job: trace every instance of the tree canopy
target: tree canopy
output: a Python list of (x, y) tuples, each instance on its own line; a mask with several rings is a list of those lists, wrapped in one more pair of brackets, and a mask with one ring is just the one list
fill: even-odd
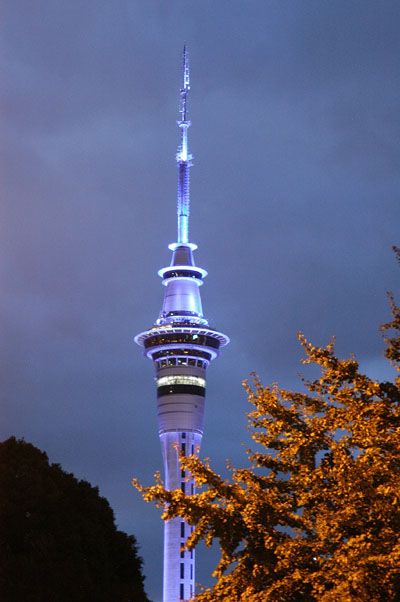
[[(153, 487), (144, 487), (134, 481), (146, 500), (155, 502), (164, 509), (163, 520), (179, 516), (195, 527), (186, 545), (193, 548), (201, 539), (209, 546), (215, 539), (219, 542), (221, 557), (214, 574), (217, 579), (215, 586), (202, 591), (195, 599), (199, 602), (235, 601), (324, 602), (387, 602), (400, 600), (400, 376), (389, 382), (379, 382), (362, 373), (355, 358), (338, 359), (333, 342), (325, 347), (316, 347), (300, 334), (299, 339), (305, 353), (303, 363), (317, 365), (320, 377), (304, 381), (300, 392), (285, 390), (276, 384), (264, 387), (255, 376), (251, 383), (244, 383), (252, 409), (249, 414), (251, 434), (256, 446), (248, 452), (249, 466), (243, 469), (231, 467), (231, 479), (223, 479), (205, 462), (194, 456), (181, 458), (182, 467), (191, 472), (200, 491), (193, 495), (185, 495), (181, 490), (167, 491), (159, 477)], [(393, 320), (382, 327), (386, 343), (386, 358), (400, 372), (400, 309), (392, 300)]]
[(98, 602), (147, 602), (141, 569), (142, 562), (138, 555), (135, 538), (116, 529), (113, 512), (107, 500), (99, 495), (98, 489), (66, 472), (57, 464), (50, 465), (46, 454), (31, 444), (13, 437), (0, 444), (0, 599), (5, 602), (87, 602), (91, 600)]

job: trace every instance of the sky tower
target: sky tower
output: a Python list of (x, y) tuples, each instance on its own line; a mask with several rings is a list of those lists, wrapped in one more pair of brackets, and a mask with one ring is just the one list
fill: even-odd
[[(197, 246), (189, 241), (189, 211), (190, 207), (189, 176), (192, 159), (188, 146), (188, 130), (191, 124), (188, 118), (188, 96), (190, 87), (189, 61), (186, 46), (183, 51), (183, 85), (180, 91), (180, 118), (177, 122), (180, 130), (180, 143), (176, 157), (178, 170), (177, 221), (177, 242), (168, 245), (173, 254), (170, 265), (158, 271), (165, 289), (163, 304), (159, 317), (151, 328), (135, 336), (135, 342), (144, 347), (144, 354), (153, 361), (156, 373), (158, 426), (164, 465), (165, 486), (169, 489), (181, 489), (189, 494), (194, 493), (194, 483), (179, 466), (178, 449), (187, 455), (199, 453), (204, 427), (204, 411), (206, 384), (206, 370), (210, 362), (217, 357), (221, 348), (229, 343), (229, 338), (209, 326), (203, 313), (199, 288), (208, 272), (195, 265), (193, 253)], [(181, 547), (190, 533), (190, 526), (177, 518), (164, 523), (164, 536), (163, 602), (176, 602), (190, 599), (194, 594), (195, 572), (195, 552), (181, 551)]]

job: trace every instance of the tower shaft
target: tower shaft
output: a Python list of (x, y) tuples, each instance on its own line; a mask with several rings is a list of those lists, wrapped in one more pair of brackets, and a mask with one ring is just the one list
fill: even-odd
[[(195, 265), (193, 255), (196, 245), (189, 242), (189, 171), (192, 157), (188, 151), (188, 130), (190, 123), (187, 118), (187, 98), (190, 87), (188, 53), (184, 47), (183, 60), (183, 86), (180, 92), (180, 119), (177, 123), (180, 129), (181, 139), (177, 154), (178, 176), (178, 194), (177, 213), (178, 221), (177, 242), (168, 246), (172, 251), (171, 264), (159, 271), (165, 287), (164, 301), (159, 317), (151, 328), (135, 337), (135, 342), (144, 347), (144, 354), (153, 361), (156, 373), (158, 428), (164, 465), (165, 487), (170, 490), (179, 489), (190, 495), (194, 493), (195, 485), (191, 476), (180, 468), (179, 452), (185, 455), (198, 454), (203, 436), (206, 383), (206, 370), (211, 361), (217, 357), (221, 348), (229, 342), (229, 338), (209, 326), (203, 312), (199, 288), (208, 272)], [(195, 552), (182, 549), (193, 528), (178, 518), (166, 522), (164, 528), (164, 557), (163, 602), (177, 602), (191, 598), (195, 593)]]

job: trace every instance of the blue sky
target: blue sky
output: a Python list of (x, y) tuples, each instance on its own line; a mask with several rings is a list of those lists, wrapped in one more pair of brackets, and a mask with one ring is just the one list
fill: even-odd
[[(255, 369), (265, 383), (277, 380), (288, 388), (296, 386), (301, 353), (295, 337), (299, 329), (319, 345), (336, 335), (339, 354), (355, 353), (372, 376), (391, 376), (382, 358), (383, 345), (377, 328), (389, 315), (385, 292), (398, 290), (398, 270), (390, 245), (399, 244), (399, 49), (400, 4), (392, 1), (187, 1), (4, 1), (2, 8), (1, 68), (2, 72), (1, 115), (0, 304), (2, 438), (17, 434), (47, 451), (51, 460), (98, 486), (114, 508), (119, 526), (137, 536), (144, 561), (148, 594), (158, 602), (161, 590), (162, 527), (155, 509), (145, 504), (129, 484), (132, 475), (149, 484), (161, 461), (157, 432), (152, 367), (133, 343), (133, 336), (151, 325), (160, 311), (163, 290), (156, 272), (170, 261), (167, 245), (175, 239), (177, 117), (181, 46), (188, 43), (192, 71), (190, 145), (195, 158), (191, 174), (191, 234), (198, 247), (195, 260), (210, 273), (201, 292), (209, 323), (232, 337), (230, 345), (208, 371), (208, 391), (203, 452), (220, 471), (228, 457), (238, 464), (245, 462), (247, 404), (240, 381)], [(197, 580), (208, 584), (211, 561), (205, 551), (198, 555)]]

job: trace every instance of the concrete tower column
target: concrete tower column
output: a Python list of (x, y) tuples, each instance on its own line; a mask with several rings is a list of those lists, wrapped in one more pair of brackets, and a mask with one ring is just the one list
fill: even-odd
[[(180, 92), (180, 112), (181, 118), (178, 122), (181, 134), (181, 139), (177, 154), (178, 174), (178, 223), (177, 242), (168, 246), (173, 251), (171, 265), (158, 271), (165, 287), (164, 301), (159, 317), (151, 328), (135, 337), (135, 342), (144, 347), (144, 354), (154, 362), (156, 375), (158, 427), (164, 466), (165, 487), (170, 490), (181, 489), (188, 495), (194, 494), (194, 483), (189, 474), (182, 470), (179, 461), (179, 452), (189, 455), (199, 453), (204, 427), (205, 394), (206, 390), (206, 370), (211, 361), (217, 357), (221, 348), (229, 343), (229, 338), (209, 326), (203, 312), (199, 288), (208, 272), (195, 265), (193, 255), (196, 245), (189, 242), (189, 173), (192, 157), (188, 151), (188, 129), (191, 123), (187, 118), (187, 98), (190, 87), (188, 54), (184, 48), (183, 61), (183, 86)], [(195, 552), (181, 549), (193, 528), (178, 518), (165, 523), (164, 538), (163, 602), (178, 602), (189, 599), (195, 595)]]

